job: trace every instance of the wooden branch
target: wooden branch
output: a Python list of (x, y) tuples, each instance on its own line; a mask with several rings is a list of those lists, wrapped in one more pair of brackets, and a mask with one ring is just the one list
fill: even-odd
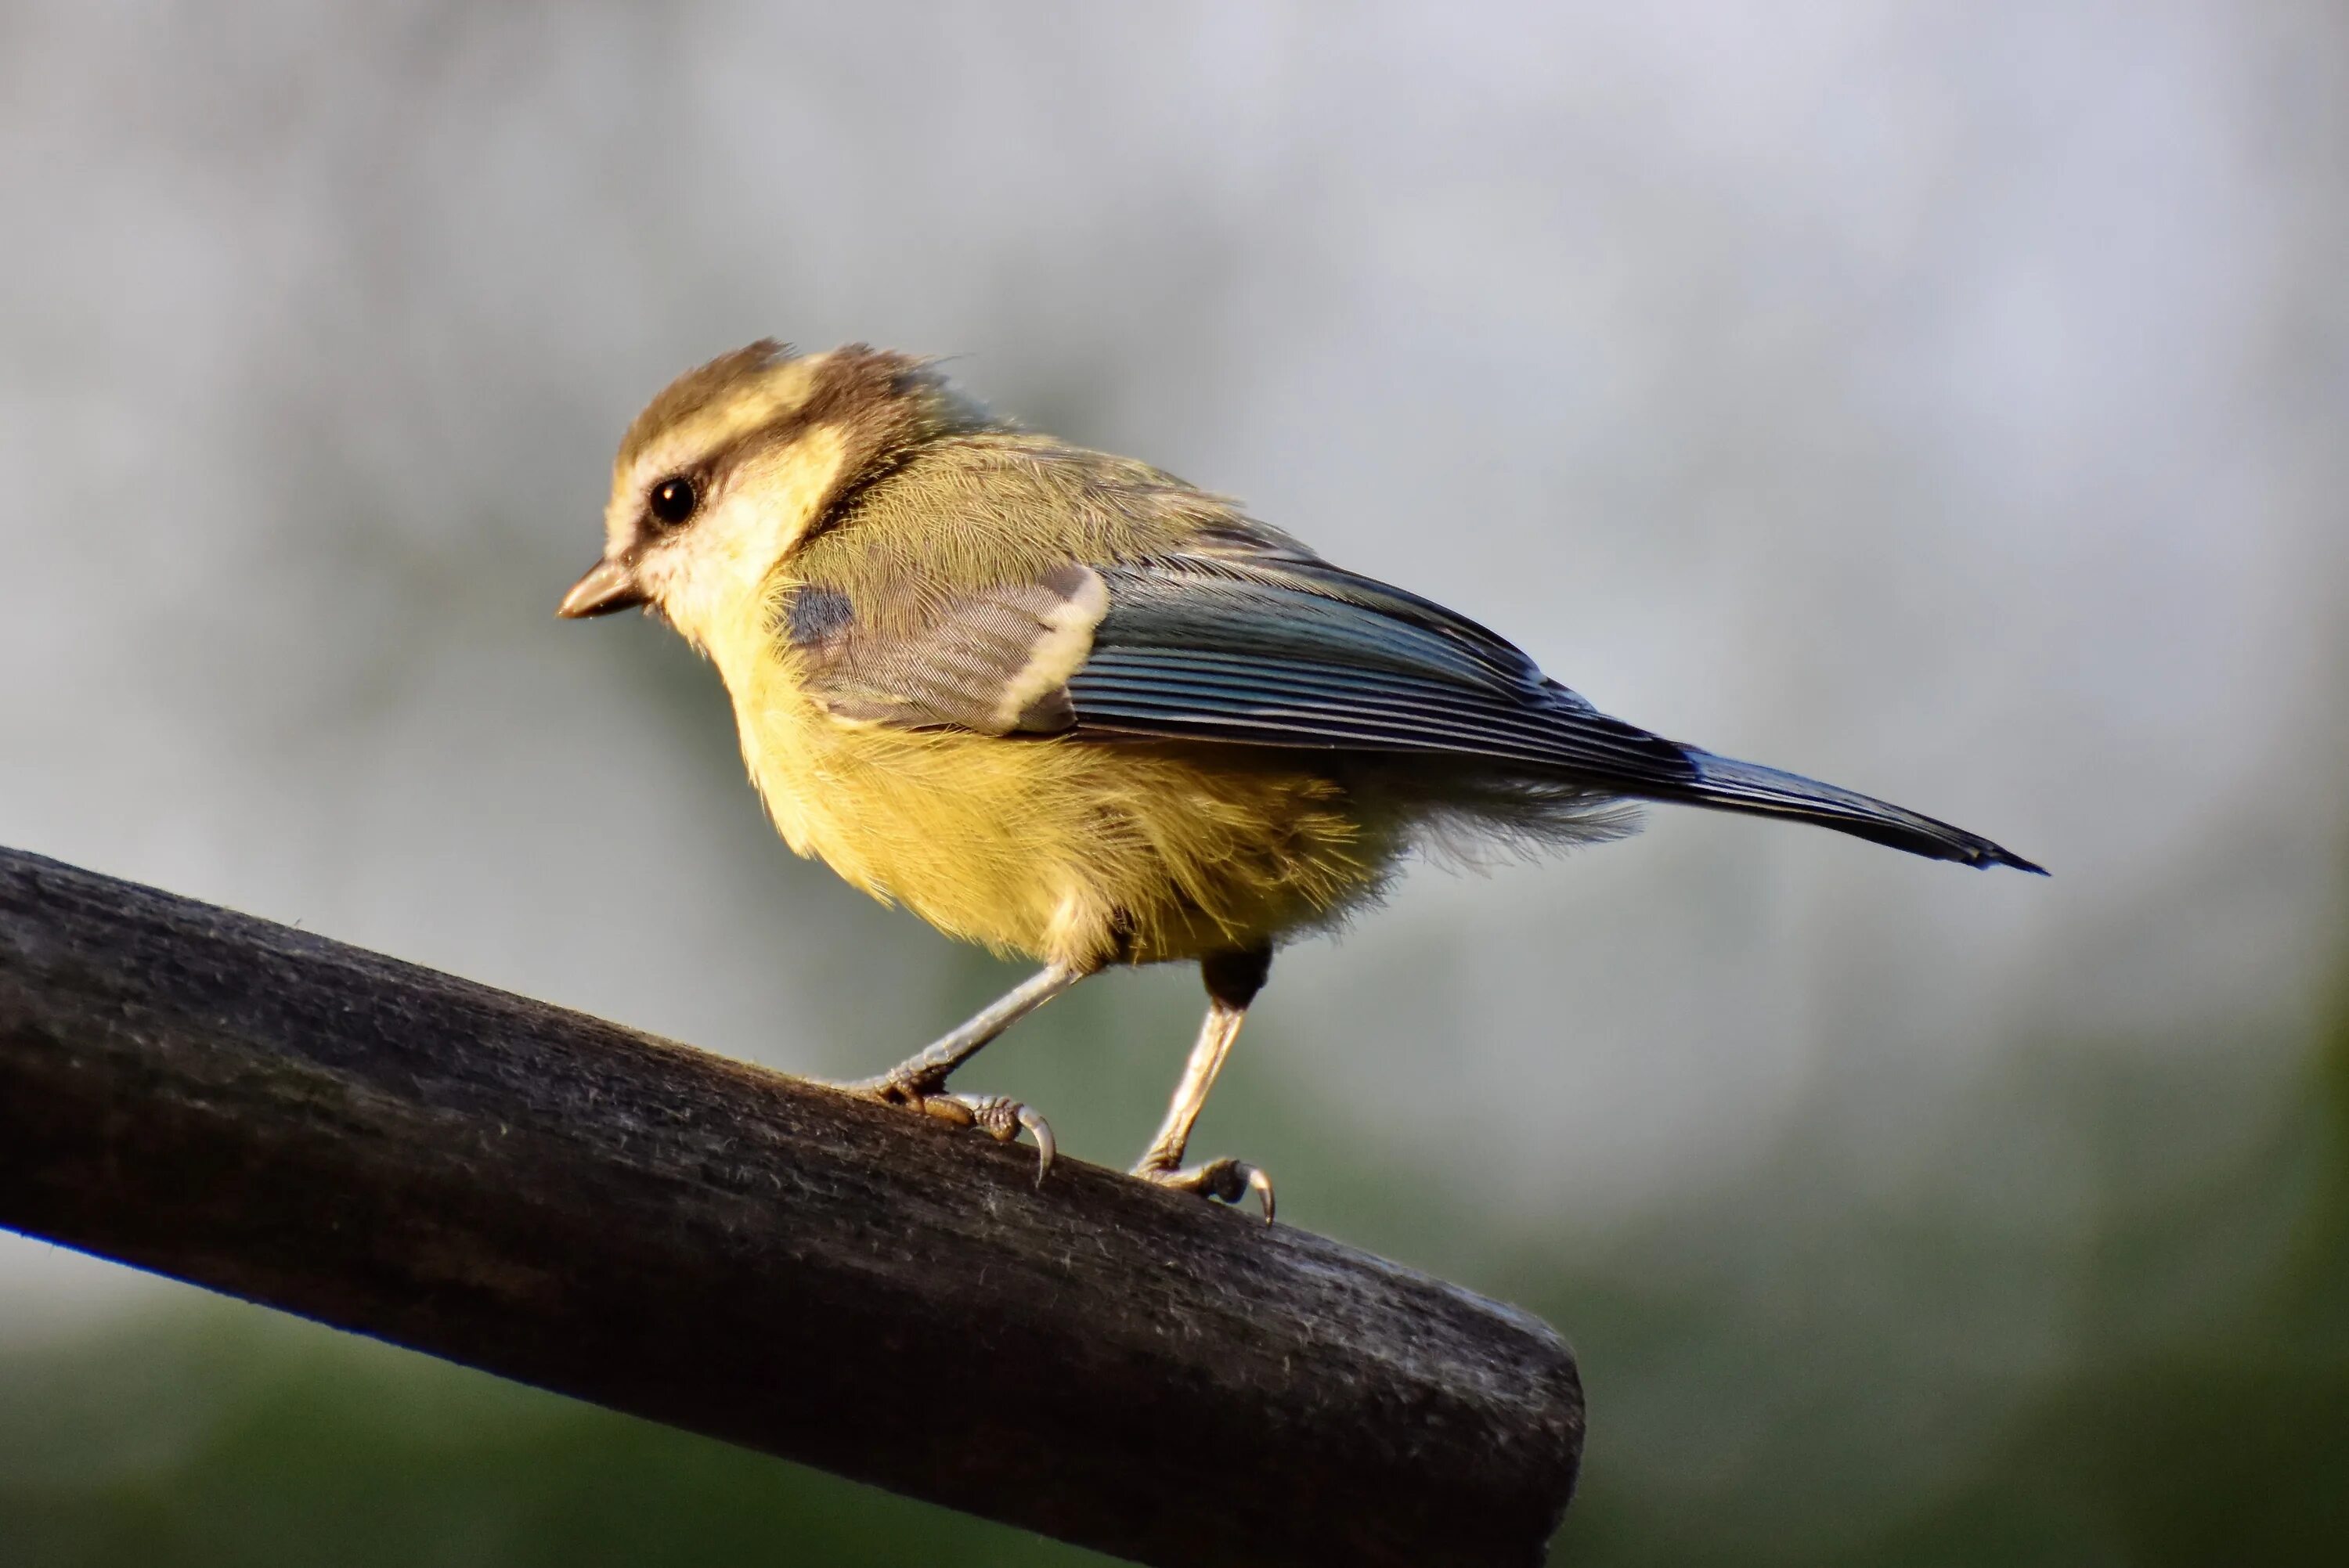
[(22, 853), (0, 849), (0, 1224), (515, 1378), (1153, 1564), (1537, 1564), (1574, 1486), (1583, 1428), (1577, 1369), (1566, 1345), (1529, 1315), (1322, 1239), (1063, 1159), (1039, 1190), (1032, 1152), (364, 951)]

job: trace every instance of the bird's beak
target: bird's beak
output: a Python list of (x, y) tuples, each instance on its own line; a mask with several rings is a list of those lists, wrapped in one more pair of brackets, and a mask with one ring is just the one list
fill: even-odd
[(647, 598), (636, 582), (632, 566), (626, 560), (605, 558), (592, 568), (567, 592), (556, 613), (562, 618), (585, 618), (605, 614), (643, 604)]

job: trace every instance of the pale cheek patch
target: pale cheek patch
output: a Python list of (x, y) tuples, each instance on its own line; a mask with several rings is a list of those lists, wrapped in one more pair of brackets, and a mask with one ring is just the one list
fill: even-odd
[(765, 584), (785, 556), (804, 537), (840, 475), (845, 458), (844, 434), (835, 426), (812, 430), (780, 452), (749, 459), (726, 480), (722, 490), (676, 540), (661, 547), (657, 592), (665, 613), (688, 638), (716, 654), (734, 631), (763, 638)]
[(723, 548), (729, 559), (748, 563), (753, 586), (808, 533), (820, 508), (841, 477), (846, 456), (845, 433), (838, 425), (827, 425), (809, 430), (780, 451), (748, 459), (730, 480), (721, 503)]
[(1043, 631), (1022, 666), (1008, 680), (992, 717), (999, 733), (1025, 727), (1051, 728), (1050, 715), (1030, 713), (1037, 705), (1056, 696), (1091, 652), (1094, 632), (1108, 610), (1108, 587), (1101, 574), (1086, 569), (1070, 594), (1040, 618)]

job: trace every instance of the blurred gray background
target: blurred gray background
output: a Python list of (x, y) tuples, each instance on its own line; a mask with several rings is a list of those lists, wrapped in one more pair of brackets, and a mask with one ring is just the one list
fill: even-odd
[[(1348, 935), (1286, 954), (1196, 1145), (1268, 1165), (1288, 1217), (1542, 1310), (1583, 1352), (1594, 1435), (1561, 1562), (2333, 1562), (2349, 1531), (2349, 14), (2330, 4), (1705, 6), (112, 5), (8, 2), (0, 25), (0, 465), (9, 613), (0, 619), (0, 841), (272, 917), (799, 1073), (874, 1071), (1016, 975), (793, 860), (762, 823), (714, 676), (653, 623), (557, 624), (553, 603), (595, 552), (612, 446), (639, 404), (679, 369), (761, 335), (934, 352), (1005, 413), (1231, 492), (1336, 559), (1485, 620), (1606, 708), (1673, 735), (1883, 795), (1999, 838), (2056, 873), (1975, 875), (1821, 832), (1659, 809), (1641, 837), (1548, 865), (1420, 872)], [(17, 1238), (0, 1237), (0, 1532), (34, 1563), (1080, 1562), (1082, 1554), (518, 1390)], [(990, 1050), (969, 1083), (1035, 1101), (1079, 1157), (1123, 1164), (1148, 1136), (1195, 1022), (1194, 975), (1111, 976)]]

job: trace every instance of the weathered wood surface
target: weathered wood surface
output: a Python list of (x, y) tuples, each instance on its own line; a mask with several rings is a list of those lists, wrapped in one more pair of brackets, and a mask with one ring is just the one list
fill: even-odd
[(1033, 1152), (304, 933), (0, 849), (0, 1224), (515, 1378), (1150, 1563), (1526, 1564), (1539, 1563), (1575, 1480), (1583, 1415), (1575, 1362), (1557, 1335), (1530, 1316), (1331, 1242), (1063, 1159), (1039, 1190)]

